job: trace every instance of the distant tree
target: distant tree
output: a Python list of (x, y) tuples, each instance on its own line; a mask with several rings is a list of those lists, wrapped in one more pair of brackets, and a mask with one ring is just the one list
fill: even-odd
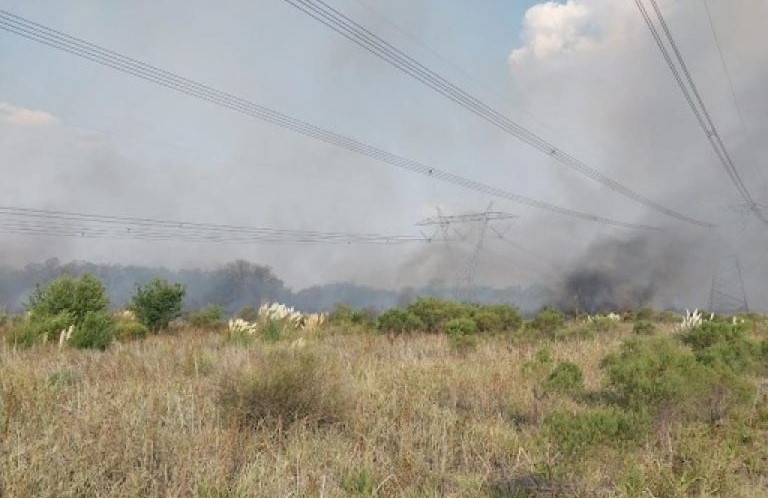
[(182, 301), (185, 294), (185, 288), (181, 284), (169, 282), (163, 279), (153, 278), (148, 284), (138, 287), (132, 299), (131, 309), (135, 312), (139, 321), (154, 332), (167, 328), (171, 320), (181, 315)]

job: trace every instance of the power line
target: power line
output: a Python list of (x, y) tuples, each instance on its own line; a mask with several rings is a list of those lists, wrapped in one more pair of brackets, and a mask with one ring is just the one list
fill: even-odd
[(697, 220), (655, 202), (595, 169), (499, 112), (405, 53), (322, 0), (283, 0), (379, 58), (507, 133), (553, 158), (561, 164), (594, 181), (638, 203), (679, 221), (702, 227), (709, 228), (711, 224)]
[[(511, 201), (516, 203), (583, 220), (634, 229), (654, 230), (658, 227), (637, 223), (620, 221), (563, 207), (517, 194), (429, 166), (313, 125), (279, 112), (134, 59), (94, 44), (23, 18), (0, 9), (0, 28), (6, 31), (167, 88), (290, 130), (329, 144), (360, 154), (414, 173), (421, 174), (466, 189)], [(709, 225), (697, 222), (704, 227)]]
[(170, 220), (121, 216), (88, 214), (62, 211), (1, 206), (0, 211), (0, 232), (89, 238), (100, 237), (145, 240), (177, 240), (206, 242), (281, 243), (399, 244), (418, 242), (431, 242), (429, 238), (407, 235), (390, 235), (371, 233), (326, 232), (313, 230), (298, 230)]
[(743, 133), (749, 150), (752, 157), (754, 168), (760, 177), (764, 188), (766, 187), (766, 180), (761, 168), (758, 165), (758, 157), (751, 137), (748, 130), (742, 107), (740, 104), (726, 59), (725, 54), (722, 48), (720, 41), (710, 8), (707, 0), (702, 0), (707, 16), (708, 21), (724, 72), (728, 83), (735, 108), (739, 117)]
[(634, 0), (664, 58), (684, 96), (719, 160), (740, 195), (749, 208), (763, 223), (768, 225), (768, 220), (760, 210), (746, 186), (721, 138), (717, 129), (692, 77), (682, 54), (677, 45), (666, 21), (656, 1), (650, 0), (652, 6), (664, 35), (674, 55), (674, 59), (664, 42), (661, 34), (642, 0)]

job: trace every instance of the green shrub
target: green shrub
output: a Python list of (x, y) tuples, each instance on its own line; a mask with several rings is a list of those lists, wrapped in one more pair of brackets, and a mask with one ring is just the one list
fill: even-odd
[(223, 324), (224, 310), (221, 306), (215, 305), (209, 305), (189, 313), (186, 318), (186, 320), (192, 327), (200, 329), (219, 329)]
[(320, 357), (307, 351), (277, 351), (267, 357), (254, 369), (227, 376), (220, 385), (218, 399), (225, 414), (231, 417), (234, 422), (246, 427), (275, 426), (286, 426), (298, 421), (305, 421), (315, 425), (339, 424), (347, 418), (350, 408), (350, 400), (343, 374), (331, 365), (324, 364)]
[(473, 350), (477, 347), (477, 338), (474, 336), (478, 329), (477, 325), (473, 319), (469, 318), (456, 318), (446, 322), (445, 327), (451, 348), (460, 353), (466, 353)]
[(36, 343), (55, 342), (59, 340), (61, 332), (75, 323), (74, 317), (68, 312), (61, 312), (56, 315), (48, 316), (30, 316), (10, 326), (6, 334), (6, 338), (9, 343), (19, 347), (29, 347)]
[(473, 314), (472, 319), (476, 325), (478, 331), (483, 332), (497, 332), (502, 330), (502, 323), (500, 317), (496, 314), (488, 310), (482, 308)]
[(649, 411), (654, 414), (662, 414), (666, 417), (681, 417), (690, 419), (719, 418), (733, 404), (743, 402), (749, 395), (750, 388), (748, 383), (730, 372), (718, 371), (699, 362), (693, 354), (667, 338), (659, 339), (634, 339), (624, 343), (618, 355), (611, 355), (603, 361), (603, 367), (606, 371), (609, 386), (614, 392), (622, 405), (637, 412)]
[(533, 329), (548, 335), (553, 335), (564, 326), (565, 322), (562, 312), (557, 309), (551, 307), (547, 307), (538, 313), (530, 323), (529, 326)]
[(743, 373), (756, 370), (760, 364), (761, 356), (759, 344), (748, 338), (743, 326), (720, 322), (705, 322), (699, 326), (681, 335), (681, 340), (692, 348), (698, 361), (706, 365), (711, 366), (719, 370), (725, 368), (737, 373)]
[(507, 305), (499, 305), (481, 306), (474, 312), (473, 317), (477, 324), (479, 332), (490, 332), (494, 331), (505, 332), (513, 332), (519, 330), (522, 324), (522, 318), (517, 308)]
[(115, 338), (121, 341), (127, 341), (143, 339), (147, 336), (149, 332), (148, 328), (139, 322), (133, 321), (127, 321), (117, 320), (113, 326), (113, 330)]
[(278, 342), (281, 338), (283, 334), (283, 329), (279, 321), (269, 319), (271, 320), (267, 320), (262, 330), (262, 338), (267, 342)]
[(476, 322), (470, 318), (456, 318), (447, 322), (445, 326), (446, 331), (449, 336), (467, 335), (471, 335), (476, 333), (478, 329)]
[(113, 329), (114, 321), (113, 317), (109, 314), (105, 312), (87, 312), (81, 323), (77, 325), (68, 343), (71, 346), (80, 349), (94, 349), (105, 350), (112, 342), (114, 335)]
[(138, 286), (136, 292), (132, 298), (131, 308), (140, 322), (154, 332), (168, 328), (170, 322), (181, 315), (182, 301), (186, 291), (181, 284), (172, 284), (162, 279), (155, 278), (144, 286)]
[(720, 321), (705, 321), (700, 325), (681, 334), (681, 339), (683, 343), (689, 345), (695, 351), (699, 351), (716, 344), (728, 342), (741, 339), (745, 336), (744, 328), (740, 325), (734, 325)]
[(426, 297), (417, 299), (407, 307), (407, 311), (419, 318), (427, 332), (443, 332), (448, 321), (458, 318), (470, 318), (475, 308), (473, 305), (462, 304), (452, 301), (431, 297)]
[(546, 417), (544, 421), (544, 430), (549, 439), (555, 444), (559, 451), (568, 456), (577, 456), (596, 451), (603, 447), (626, 448), (638, 443), (646, 436), (649, 426), (647, 418), (640, 414), (628, 412), (612, 407), (596, 409), (577, 414), (563, 412), (555, 413)]
[(398, 308), (393, 308), (379, 315), (377, 322), (377, 326), (380, 331), (390, 333), (405, 333), (412, 332), (423, 329), (424, 325), (420, 318), (412, 312)]
[(571, 362), (559, 362), (547, 378), (544, 384), (544, 388), (546, 392), (565, 394), (575, 394), (583, 390), (584, 386), (583, 374), (579, 366)]
[(106, 310), (108, 305), (108, 299), (106, 291), (102, 283), (96, 278), (87, 274), (80, 277), (64, 276), (57, 278), (45, 286), (37, 286), (29, 299), (28, 308), (33, 319), (57, 316), (66, 313), (72, 317), (75, 324), (82, 323), (87, 313), (102, 312)]
[(651, 321), (645, 320), (639, 320), (633, 323), (633, 333), (640, 335), (652, 335), (655, 331), (656, 327)]

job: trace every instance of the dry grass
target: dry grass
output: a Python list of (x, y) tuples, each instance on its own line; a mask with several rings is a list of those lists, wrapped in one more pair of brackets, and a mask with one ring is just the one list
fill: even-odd
[[(152, 496), (242, 497), (435, 496), (514, 496), (520, 486), (541, 487), (541, 496), (652, 496), (627, 492), (627, 480), (637, 472), (647, 481), (667, 471), (666, 450), (650, 444), (631, 455), (606, 454), (582, 465), (574, 475), (555, 471), (560, 456), (542, 437), (540, 427), (531, 423), (532, 384), (521, 372), (521, 366), (533, 356), (541, 344), (514, 344), (506, 338), (482, 338), (476, 351), (461, 355), (454, 354), (444, 336), (420, 335), (394, 339), (372, 334), (347, 335), (317, 334), (307, 338), (304, 348), (321, 361), (312, 378), (315, 390), (345, 389), (343, 404), (323, 404), (321, 410), (333, 423), (318, 423), (317, 417), (301, 417), (294, 423), (244, 425), (233, 421), (231, 404), (221, 402), (221, 393), (237, 375), (268, 375), (269, 358), (293, 356), (291, 343), (234, 345), (214, 334), (191, 332), (114, 345), (105, 353), (37, 346), (23, 351), (0, 346), (0, 497)], [(597, 390), (601, 381), (599, 361), (618, 346), (632, 326), (628, 324), (619, 331), (594, 339), (552, 343), (550, 347), (558, 359), (573, 361), (583, 368), (587, 390)], [(739, 479), (726, 479), (732, 489), (707, 489), (692, 496), (766, 496), (766, 471), (757, 448), (751, 474), (735, 464), (697, 454), (709, 472), (739, 472)], [(547, 409), (582, 409), (581, 402), (563, 397), (547, 400)], [(695, 447), (703, 439), (686, 434), (687, 453), (706, 452), (708, 447)], [(257, 397), (252, 409), (257, 413), (259, 404), (281, 402)], [(662, 496), (684, 496), (679, 487)], [(754, 435), (765, 446), (767, 432)], [(649, 481), (640, 487), (661, 489)]]

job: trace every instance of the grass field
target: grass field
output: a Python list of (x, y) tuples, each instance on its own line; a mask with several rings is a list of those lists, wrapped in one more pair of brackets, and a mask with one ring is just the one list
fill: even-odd
[[(586, 427), (588, 447), (572, 451), (567, 430), (559, 436), (551, 414), (581, 414), (605, 405), (605, 374), (600, 362), (633, 334), (631, 323), (622, 323), (612, 330), (583, 334), (581, 324), (570, 323), (560, 340), (521, 339), (513, 334), (481, 336), (473, 348), (458, 348), (443, 334), (386, 335), (360, 329), (330, 327), (273, 341), (256, 340), (247, 345), (225, 340), (221, 331), (185, 329), (139, 341), (112, 344), (105, 352), (59, 348), (53, 343), (19, 350), (3, 342), (0, 352), (0, 497), (160, 496), (231, 497), (447, 496), (490, 497), (545, 496), (608, 497), (768, 497), (768, 409), (764, 393), (756, 390), (750, 400), (715, 422), (655, 418), (638, 440), (623, 444)], [(556, 362), (571, 361), (582, 369), (584, 386), (578, 393), (541, 393), (535, 357), (545, 345)], [(672, 335), (672, 325), (658, 325), (655, 336)], [(749, 382), (758, 389), (762, 379), (750, 375)]]

